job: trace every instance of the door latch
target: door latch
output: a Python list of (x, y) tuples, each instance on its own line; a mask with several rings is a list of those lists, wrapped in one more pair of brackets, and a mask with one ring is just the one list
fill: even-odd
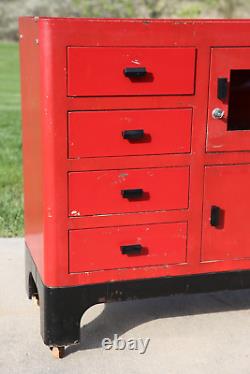
[(215, 119), (222, 119), (224, 117), (225, 113), (223, 109), (219, 108), (214, 108), (216, 109), (213, 109), (212, 113), (212, 117)]
[(228, 86), (228, 82), (227, 78), (218, 78), (217, 95), (218, 99), (222, 100), (222, 101), (226, 99), (227, 97)]

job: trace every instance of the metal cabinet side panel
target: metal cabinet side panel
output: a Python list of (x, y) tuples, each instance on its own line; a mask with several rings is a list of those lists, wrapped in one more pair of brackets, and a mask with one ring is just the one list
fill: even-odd
[(22, 130), (23, 152), (24, 195), (24, 210), (25, 232), (25, 241), (31, 252), (33, 258), (42, 277), (44, 272), (44, 227), (43, 204), (43, 160), (42, 137), (41, 106), (41, 94), (40, 63), (40, 50), (37, 42), (39, 38), (39, 29), (38, 24), (28, 18), (22, 18), (19, 20), (20, 40), (20, 61), (22, 109)]

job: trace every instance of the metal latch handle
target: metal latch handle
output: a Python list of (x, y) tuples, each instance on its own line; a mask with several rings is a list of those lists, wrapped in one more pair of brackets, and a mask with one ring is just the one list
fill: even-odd
[(121, 194), (123, 198), (131, 199), (135, 199), (140, 198), (142, 197), (144, 192), (143, 189), (123, 189), (125, 190), (121, 190)]
[(134, 130), (126, 130), (122, 131), (122, 136), (124, 139), (131, 140), (139, 140), (143, 138), (144, 136), (144, 130), (142, 129), (136, 129)]
[(123, 72), (126, 77), (133, 78), (144, 77), (147, 73), (146, 68), (144, 67), (127, 67), (125, 68), (124, 68)]
[(120, 246), (121, 253), (125, 255), (134, 254), (140, 254), (142, 251), (142, 246), (139, 244), (135, 244), (131, 245), (126, 245)]

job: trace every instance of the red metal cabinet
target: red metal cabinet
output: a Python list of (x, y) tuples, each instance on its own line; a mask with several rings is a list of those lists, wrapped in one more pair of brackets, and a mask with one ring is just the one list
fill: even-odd
[[(220, 204), (207, 197), (216, 192), (217, 178), (224, 192), (222, 196), (226, 200), (225, 219), (233, 208), (235, 189), (247, 184), (247, 178), (241, 165), (250, 163), (250, 108), (248, 104), (250, 81), (250, 50), (247, 37), (250, 27), (249, 21), (153, 21), (145, 22), (138, 20), (131, 21), (34, 18), (30, 17), (20, 19), (21, 82), (22, 87), (25, 213), (25, 232), (26, 242), (44, 283), (48, 286), (72, 286), (122, 280), (127, 280), (248, 268), (247, 246), (238, 245), (246, 237), (232, 226), (225, 232), (211, 226), (211, 205)], [(150, 263), (150, 255), (146, 261), (147, 271), (140, 267), (124, 270), (114, 267), (104, 271), (70, 272), (70, 233), (79, 230), (84, 236), (90, 228), (98, 243), (100, 233), (113, 227), (136, 227), (140, 225), (187, 222), (186, 265), (166, 262), (167, 267)], [(79, 268), (88, 269), (87, 258), (81, 259), (82, 249), (78, 251), (74, 243), (74, 252), (79, 254)], [(236, 177), (226, 172), (212, 178), (213, 170), (239, 170)], [(234, 249), (227, 250), (223, 243), (228, 240), (227, 231), (234, 242)], [(224, 112), (222, 118), (213, 118), (216, 107)], [(244, 201), (237, 205), (237, 211), (244, 216)], [(104, 257), (112, 263), (113, 248)], [(103, 269), (107, 266), (98, 260), (97, 268)]]
[(27, 267), (26, 274), (29, 296), (39, 294), (41, 309), (41, 331), (46, 344), (56, 346), (71, 344), (79, 340), (80, 317), (85, 309), (97, 302), (117, 300), (191, 290), (212, 289), (207, 286), (208, 277), (216, 287), (235, 287), (235, 277), (230, 284), (228, 273), (238, 274), (241, 287), (243, 274), (249, 274), (250, 266), (248, 224), (250, 176), (250, 73), (249, 20), (132, 20), (53, 18), (24, 17), (20, 19), (20, 45), (23, 141), (25, 233)]

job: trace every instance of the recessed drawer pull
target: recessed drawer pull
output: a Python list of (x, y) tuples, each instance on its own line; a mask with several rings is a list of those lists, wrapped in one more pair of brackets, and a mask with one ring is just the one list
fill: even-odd
[(124, 190), (121, 190), (122, 197), (124, 198), (131, 199), (135, 199), (140, 198), (142, 197), (144, 192), (143, 189), (128, 189)]
[(122, 136), (124, 139), (131, 140), (139, 140), (143, 138), (144, 136), (144, 130), (142, 129), (137, 129), (135, 130), (126, 130), (122, 131)]
[(128, 67), (124, 68), (123, 72), (125, 76), (131, 78), (144, 77), (147, 73), (146, 68), (144, 67), (135, 67), (137, 68), (131, 67)]
[(142, 251), (142, 246), (139, 244), (136, 244), (132, 245), (126, 245), (120, 246), (121, 253), (125, 255), (134, 254), (140, 254)]

